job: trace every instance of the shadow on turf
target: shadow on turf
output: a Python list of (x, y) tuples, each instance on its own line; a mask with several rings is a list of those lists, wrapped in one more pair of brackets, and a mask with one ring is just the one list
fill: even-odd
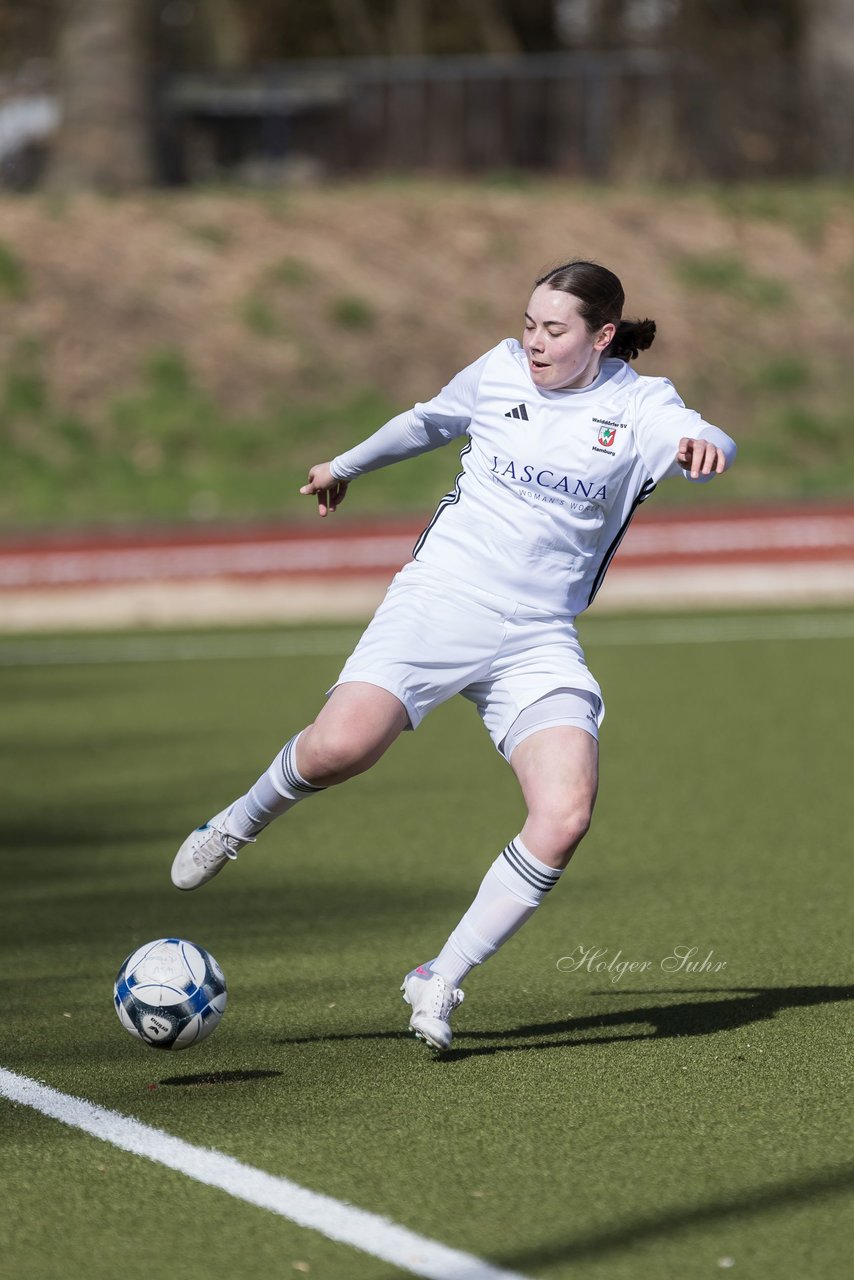
[[(605, 1044), (714, 1034), (772, 1019), (782, 1010), (854, 999), (854, 986), (801, 986), (719, 989), (633, 991), (631, 996), (648, 995), (661, 997), (671, 994), (724, 995), (723, 999), (684, 1000), (671, 1004), (637, 1005), (627, 1009), (491, 1031), (460, 1031), (457, 1036), (456, 1047), (437, 1057), (436, 1061), (446, 1064), (472, 1057), (493, 1055), (501, 1053), (592, 1046)], [(278, 1044), (309, 1043), (330, 1040), (410, 1039), (405, 1031), (366, 1031), (276, 1040)], [(649, 1022), (655, 1028), (650, 1032), (580, 1036), (579, 1032), (616, 1031), (619, 1027)], [(629, 993), (606, 991), (597, 995), (626, 997)], [(459, 1043), (460, 1041), (490, 1041), (486, 1044)]]
[(854, 1165), (818, 1172), (802, 1178), (741, 1191), (703, 1205), (667, 1210), (660, 1214), (609, 1227), (602, 1231), (550, 1245), (544, 1249), (501, 1258), (502, 1266), (531, 1268), (600, 1257), (682, 1231), (724, 1222), (732, 1222), (789, 1206), (798, 1206), (819, 1197), (846, 1192), (854, 1185)]
[[(443, 1055), (441, 1061), (446, 1062), (510, 1051), (548, 1049), (631, 1041), (710, 1035), (773, 1019), (781, 1010), (854, 999), (854, 986), (798, 986), (722, 989), (636, 992), (631, 995), (704, 994), (725, 994), (723, 999), (683, 1001), (672, 1004), (645, 1005), (582, 1017), (573, 1017), (549, 1023), (531, 1024), (496, 1032), (475, 1032), (466, 1035), (466, 1039), (513, 1040), (513, 1044), (492, 1044), (480, 1046), (460, 1046)], [(652, 1032), (576, 1038), (578, 1032), (617, 1029), (625, 1024), (652, 1023)], [(559, 1037), (526, 1044), (527, 1037)], [(628, 993), (600, 992), (599, 995), (609, 996)]]
[(282, 1076), (283, 1072), (279, 1070), (260, 1070), (226, 1071), (180, 1076), (173, 1076), (160, 1080), (160, 1086), (185, 1086), (206, 1087), (224, 1085), (233, 1085)]

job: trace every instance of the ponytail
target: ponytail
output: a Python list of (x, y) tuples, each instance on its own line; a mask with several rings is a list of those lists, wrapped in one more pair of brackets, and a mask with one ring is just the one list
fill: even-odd
[(650, 348), (656, 335), (656, 322), (650, 319), (631, 321), (619, 320), (614, 338), (604, 353), (605, 358), (615, 357), (627, 362), (637, 358), (639, 352)]

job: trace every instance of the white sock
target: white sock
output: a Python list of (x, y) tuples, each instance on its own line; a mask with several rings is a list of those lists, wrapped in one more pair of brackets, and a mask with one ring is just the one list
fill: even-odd
[(326, 789), (309, 784), (298, 771), (295, 759), (295, 750), (300, 734), (296, 734), (285, 746), (272, 763), (245, 795), (234, 802), (225, 820), (225, 825), (228, 832), (242, 839), (249, 839), (255, 836), (276, 818), (281, 816), (301, 800)]
[(562, 870), (551, 867), (537, 859), (517, 836), (502, 852), (489, 869), (472, 904), (451, 935), (437, 958), (430, 963), (430, 968), (441, 975), (450, 985), (459, 986), (472, 967), (483, 963), (526, 922), (561, 876)]

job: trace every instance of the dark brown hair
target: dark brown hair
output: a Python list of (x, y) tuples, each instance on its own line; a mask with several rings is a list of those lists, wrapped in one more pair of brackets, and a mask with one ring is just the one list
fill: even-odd
[(608, 269), (592, 261), (574, 260), (548, 272), (535, 282), (535, 288), (542, 285), (571, 294), (579, 300), (579, 313), (585, 322), (589, 335), (594, 336), (605, 324), (612, 323), (617, 327), (614, 338), (603, 354), (604, 357), (615, 357), (628, 361), (636, 358), (639, 352), (651, 346), (656, 334), (656, 323), (650, 319), (627, 321), (621, 319), (625, 298), (622, 285), (618, 277)]

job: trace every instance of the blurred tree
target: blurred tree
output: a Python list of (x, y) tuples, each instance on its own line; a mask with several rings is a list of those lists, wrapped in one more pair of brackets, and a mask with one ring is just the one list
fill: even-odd
[(689, 127), (693, 142), (683, 135), (687, 175), (711, 171), (724, 178), (758, 177), (796, 171), (802, 163), (800, 106), (797, 88), (799, 50), (802, 37), (804, 11), (810, 0), (679, 0), (662, 39), (682, 62), (679, 67), (683, 126)]
[(472, 25), (478, 34), (479, 51), (491, 54), (518, 53), (520, 48), (506, 5), (499, 0), (458, 0), (458, 9), (464, 13), (468, 12)]
[(854, 167), (854, 0), (803, 0), (805, 25), (803, 46), (804, 84), (804, 107), (815, 168), (818, 172), (850, 176)]
[(558, 52), (563, 50), (564, 44), (558, 22), (560, 0), (508, 0), (505, 7), (520, 47), (524, 52)]
[(396, 0), (389, 27), (389, 52), (394, 55), (405, 56), (416, 56), (423, 55), (427, 48), (427, 6), (425, 0)]
[(197, 23), (200, 28), (204, 47), (207, 51), (209, 64), (219, 70), (238, 70), (246, 67), (248, 51), (248, 33), (245, 12), (246, 6), (237, 0), (206, 0), (206, 4), (196, 7)]
[[(562, 48), (556, 17), (559, 0), (459, 0), (452, 5), (443, 0), (287, 0), (217, 0), (212, 4), (183, 0), (196, 29), (221, 22), (214, 12), (221, 4), (231, 12), (224, 22), (230, 32), (242, 28), (234, 41), (244, 49), (247, 64), (311, 57), (367, 57), (494, 53), (554, 50)], [(211, 47), (210, 41), (196, 41), (191, 33), (187, 44), (196, 58)], [(194, 69), (202, 69), (197, 59)]]
[(48, 185), (65, 189), (92, 189), (114, 192), (145, 186), (154, 179), (150, 129), (149, 47), (151, 7), (148, 0), (59, 0), (58, 85), (63, 119), (55, 141), (48, 172)]
[(675, 77), (661, 91), (672, 96), (669, 109), (681, 132), (686, 174), (711, 172), (720, 177), (797, 172), (851, 173), (854, 164), (854, 0), (455, 0), (229, 0), (0, 0), (0, 95), (44, 91), (57, 84), (64, 115), (49, 174), (53, 184), (123, 191), (152, 179), (151, 132), (155, 77), (185, 72), (257, 72), (274, 62), (315, 58), (502, 54), (643, 47), (669, 50)]
[(27, 0), (26, 5), (17, 0), (0, 0), (0, 68), (5, 72), (17, 71), (28, 59), (41, 57), (48, 52), (55, 37), (57, 0)]
[[(669, 6), (670, 20), (668, 24), (671, 38), (677, 46), (693, 54), (704, 50), (715, 58), (730, 57), (761, 58), (763, 54), (773, 57), (782, 52), (790, 54), (801, 37), (804, 10), (808, 10), (814, 0), (680, 0), (679, 4)], [(754, 66), (755, 73), (762, 74), (761, 62)]]
[(375, 55), (382, 52), (381, 24), (377, 22), (371, 11), (373, 7), (365, 0), (331, 0), (331, 13), (334, 23), (337, 28), (339, 41), (345, 52), (363, 56)]
[(591, 8), (592, 43), (601, 48), (621, 47), (624, 42), (625, 14), (626, 0), (600, 0)]

